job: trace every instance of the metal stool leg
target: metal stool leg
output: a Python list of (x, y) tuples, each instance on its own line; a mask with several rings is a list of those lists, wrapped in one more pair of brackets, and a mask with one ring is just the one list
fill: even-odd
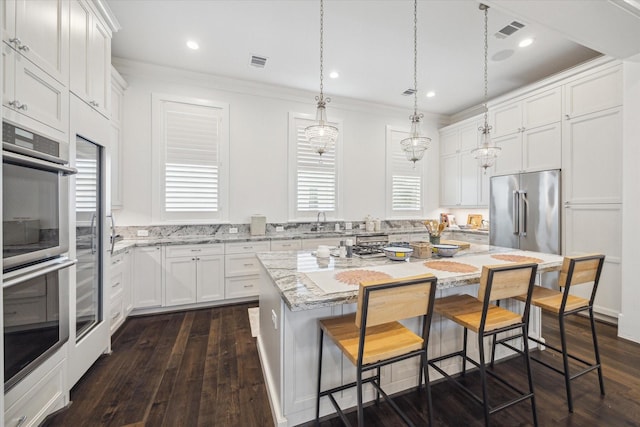
[(356, 381), (357, 393), (357, 407), (358, 427), (364, 427), (363, 401), (362, 390), (362, 370), (359, 368), (357, 368), (357, 377)]
[(605, 395), (605, 393), (601, 363), (599, 351), (597, 338), (596, 334), (595, 321), (593, 313), (593, 308), (589, 308), (589, 314), (591, 326), (593, 343), (594, 347), (594, 352), (596, 361), (599, 381), (600, 387), (601, 395)]
[(468, 334), (467, 328), (464, 328), (463, 339), (463, 357), (462, 364), (463, 362), (462, 369), (462, 374), (463, 376), (466, 374), (466, 370), (467, 350), (467, 332)]
[(566, 335), (565, 328), (565, 322), (564, 315), (560, 314), (559, 317), (559, 325), (561, 340), (561, 345), (563, 361), (565, 382), (567, 399), (568, 406), (569, 412), (573, 412), (572, 396), (571, 389), (570, 377), (569, 364), (569, 359), (567, 351)]
[[(481, 380), (483, 399), (483, 405), (485, 420), (485, 426), (489, 427), (489, 415), (490, 417), (489, 408), (488, 394), (487, 383), (487, 378), (485, 362), (484, 351), (484, 338), (482, 334), (478, 334), (479, 363), (479, 368)], [(466, 327), (465, 330), (466, 333)]]
[(428, 413), (429, 421), (429, 425), (433, 427), (433, 410), (432, 397), (429, 377), (428, 366), (426, 352), (421, 355), (421, 364), (423, 368), (423, 372), (420, 373), (420, 379), (424, 373), (425, 381), (425, 385), (427, 397), (427, 402), (429, 414)]
[(316, 410), (316, 425), (319, 426), (320, 401), (321, 385), (322, 362), (323, 348), (323, 339), (324, 333), (322, 328), (320, 328), (319, 343), (319, 353), (318, 368), (317, 387)]
[(531, 404), (533, 419), (534, 426), (538, 426), (537, 414), (536, 407), (533, 381), (532, 376), (530, 356), (529, 352), (528, 337), (527, 325), (524, 325), (522, 329), (523, 331), (523, 355), (525, 359), (525, 363), (527, 372), (529, 387), (529, 392), (532, 394), (531, 399)]

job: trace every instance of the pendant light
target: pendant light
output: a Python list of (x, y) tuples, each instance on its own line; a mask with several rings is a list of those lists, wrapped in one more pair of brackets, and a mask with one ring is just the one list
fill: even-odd
[(305, 128), (305, 135), (312, 148), (320, 155), (331, 149), (335, 144), (338, 134), (338, 128), (329, 124), (327, 120), (326, 111), (326, 104), (330, 102), (330, 97), (325, 98), (323, 94), (323, 19), (324, 13), (323, 4), (323, 0), (320, 0), (320, 94), (314, 98), (317, 100), (317, 107), (315, 123)]
[(478, 160), (479, 166), (483, 168), (485, 175), (487, 169), (495, 164), (496, 159), (500, 154), (501, 148), (496, 146), (491, 139), (490, 131), (492, 127), (488, 125), (487, 115), (488, 111), (487, 105), (488, 99), (488, 12), (489, 6), (480, 3), (479, 8), (484, 11), (484, 122), (483, 126), (478, 129), (481, 133), (481, 137), (479, 146), (471, 152), (474, 158)]
[(416, 162), (422, 159), (425, 152), (429, 147), (431, 139), (422, 135), (420, 120), (425, 116), (417, 111), (417, 99), (418, 95), (417, 78), (417, 0), (414, 0), (414, 89), (414, 114), (410, 116), (411, 126), (409, 137), (401, 140), (401, 146), (408, 160), (414, 163), (414, 168)]

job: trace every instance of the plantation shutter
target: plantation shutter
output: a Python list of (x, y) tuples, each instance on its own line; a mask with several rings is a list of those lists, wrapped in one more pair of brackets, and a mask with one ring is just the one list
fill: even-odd
[(76, 197), (76, 212), (95, 212), (97, 208), (96, 204), (97, 198), (97, 163), (96, 159), (86, 158), (77, 158), (75, 167), (76, 167), (78, 171), (75, 177), (76, 185), (75, 195)]
[(314, 121), (295, 117), (296, 159), (295, 206), (299, 216), (307, 216), (305, 212), (316, 212), (320, 211), (335, 212), (337, 208), (337, 175), (336, 152), (335, 146), (321, 155), (312, 149), (304, 134), (305, 127), (311, 125)]
[(164, 114), (163, 120), (164, 126), (164, 210), (168, 213), (206, 212), (215, 213), (220, 210), (219, 183), (220, 162), (220, 129), (222, 117), (222, 109), (213, 107), (166, 101), (163, 106)]
[(391, 180), (391, 211), (399, 213), (404, 212), (418, 212), (422, 210), (422, 168), (419, 162), (414, 168), (414, 163), (407, 160), (405, 153), (402, 151), (400, 141), (408, 136), (408, 132), (392, 131), (387, 152), (390, 157), (389, 162), (390, 177), (387, 178)]

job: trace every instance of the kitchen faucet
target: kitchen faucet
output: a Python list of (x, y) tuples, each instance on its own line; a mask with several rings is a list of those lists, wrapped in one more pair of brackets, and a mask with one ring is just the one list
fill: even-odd
[(321, 213), (323, 217), (323, 223), (326, 222), (326, 213), (323, 211), (319, 211), (317, 215), (317, 220), (316, 227), (315, 231), (321, 231), (320, 218)]

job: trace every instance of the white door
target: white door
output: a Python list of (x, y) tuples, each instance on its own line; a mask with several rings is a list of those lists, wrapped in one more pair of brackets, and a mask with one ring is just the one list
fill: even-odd
[(188, 304), (196, 302), (196, 256), (190, 257), (166, 258), (165, 279), (165, 296), (166, 306)]

